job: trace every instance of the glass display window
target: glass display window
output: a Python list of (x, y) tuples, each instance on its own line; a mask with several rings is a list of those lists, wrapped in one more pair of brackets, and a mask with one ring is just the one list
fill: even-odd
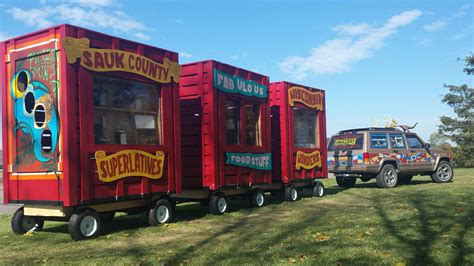
[(318, 132), (318, 111), (300, 108), (293, 108), (294, 118), (294, 143), (295, 147), (300, 148), (319, 148), (319, 144), (318, 139), (319, 139)]

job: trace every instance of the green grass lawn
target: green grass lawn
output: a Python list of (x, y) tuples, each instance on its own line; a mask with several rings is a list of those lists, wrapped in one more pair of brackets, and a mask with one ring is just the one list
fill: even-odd
[(30, 235), (17, 236), (12, 233), (10, 227), (10, 216), (0, 216), (0, 262), (7, 264), (14, 263), (104, 263), (203, 264), (293, 264), (395, 264), (399, 262), (410, 264), (474, 265), (474, 169), (455, 169), (454, 182), (446, 184), (434, 184), (428, 176), (415, 177), (412, 184), (389, 189), (378, 189), (373, 181), (366, 183), (357, 183), (356, 187), (346, 190), (338, 188), (333, 180), (325, 181), (327, 195), (322, 198), (306, 197), (295, 203), (282, 202), (276, 199), (267, 200), (267, 206), (257, 209), (248, 208), (245, 201), (233, 201), (230, 212), (221, 216), (211, 216), (197, 204), (189, 204), (178, 206), (174, 223), (157, 227), (147, 227), (145, 215), (120, 216), (112, 223), (107, 225), (99, 238), (87, 241), (73, 242), (68, 235), (66, 223), (46, 222), (44, 231)]

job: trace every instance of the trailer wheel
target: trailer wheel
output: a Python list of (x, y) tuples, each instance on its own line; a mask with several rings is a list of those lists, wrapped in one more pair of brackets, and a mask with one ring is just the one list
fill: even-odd
[(100, 213), (101, 218), (103, 223), (109, 223), (113, 221), (116, 213), (115, 211), (107, 211), (109, 212), (104, 212)]
[(16, 211), (13, 216), (11, 222), (12, 231), (16, 234), (24, 234), (28, 232), (29, 231), (38, 231), (42, 230), (44, 225), (44, 221), (40, 218), (36, 217), (26, 216), (24, 214), (24, 208), (22, 207)]
[(210, 201), (210, 210), (211, 214), (218, 215), (224, 214), (226, 211), (228, 206), (227, 205), (227, 199), (224, 194), (219, 193), (211, 196)]
[(156, 202), (156, 203), (154, 207), (149, 210), (148, 215), (148, 221), (151, 226), (154, 226), (165, 223), (169, 223), (172, 219), (173, 209), (170, 202), (166, 199), (161, 199)]
[(100, 214), (95, 211), (91, 209), (86, 209), (79, 213), (75, 213), (71, 216), (68, 227), (69, 234), (74, 241), (83, 240), (92, 238), (97, 237), (100, 233), (102, 229), (102, 220)]
[(325, 189), (323, 184), (322, 183), (318, 181), (318, 183), (317, 181), (313, 187), (312, 192), (312, 196), (315, 197), (320, 197), (324, 196)]
[(285, 188), (285, 200), (293, 202), (299, 199), (299, 195), (298, 190), (295, 188), (296, 187), (292, 185)]
[(265, 201), (264, 192), (260, 189), (253, 189), (250, 196), (250, 205), (254, 207), (259, 207), (263, 206)]

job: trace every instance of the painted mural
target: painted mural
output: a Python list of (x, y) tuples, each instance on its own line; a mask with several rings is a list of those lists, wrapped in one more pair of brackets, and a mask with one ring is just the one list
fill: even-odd
[(57, 106), (57, 97), (59, 85), (57, 74), (57, 63), (56, 54), (54, 49), (45, 49), (28, 54), (24, 59), (16, 61), (16, 71), (13, 75), (10, 82), (10, 92), (12, 100), (14, 121), (13, 131), (16, 144), (16, 159), (13, 165), (15, 171), (22, 172), (41, 171), (55, 171), (58, 162), (59, 118)]

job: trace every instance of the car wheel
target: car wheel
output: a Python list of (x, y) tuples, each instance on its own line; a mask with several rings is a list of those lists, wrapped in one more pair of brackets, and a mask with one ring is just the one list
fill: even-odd
[(432, 173), (431, 178), (434, 182), (439, 183), (443, 183), (450, 182), (454, 176), (454, 172), (452, 167), (450, 163), (446, 161), (441, 161), (438, 167), (434, 173)]
[(148, 221), (151, 226), (154, 226), (165, 223), (169, 223), (172, 219), (173, 211), (173, 209), (170, 202), (166, 199), (161, 199), (156, 202), (156, 203), (154, 207), (149, 210), (148, 215)]
[(379, 188), (390, 188), (394, 187), (397, 183), (398, 179), (398, 175), (396, 170), (394, 166), (390, 164), (386, 164), (379, 173), (376, 178), (376, 182)]
[(413, 177), (412, 175), (402, 175), (398, 177), (398, 183), (401, 184), (409, 184), (411, 181)]
[(322, 183), (318, 181), (318, 183), (317, 181), (313, 187), (312, 192), (312, 196), (315, 197), (320, 197), (324, 196), (325, 189), (323, 184)]
[(224, 194), (220, 193), (218, 193), (213, 195), (212, 195), (210, 199), (210, 210), (211, 214), (218, 215), (224, 214), (227, 210), (228, 206), (227, 201), (227, 199)]
[(24, 214), (24, 208), (22, 207), (15, 212), (12, 218), (11, 223), (12, 231), (16, 234), (24, 234), (30, 231), (41, 231), (44, 225), (44, 220), (38, 217), (26, 216)]
[(354, 187), (356, 182), (356, 178), (352, 177), (350, 177), (336, 176), (336, 181), (339, 187), (348, 188)]
[(101, 216), (95, 210), (87, 209), (79, 213), (74, 213), (71, 217), (68, 226), (68, 230), (71, 237), (74, 241), (88, 239), (96, 237), (100, 234), (102, 227), (102, 223)]
[(250, 199), (250, 205), (254, 207), (259, 207), (263, 206), (265, 201), (264, 192), (260, 189), (255, 189), (251, 192)]
[(295, 186), (291, 185), (285, 188), (285, 200), (288, 201), (293, 202), (299, 199), (299, 193)]

